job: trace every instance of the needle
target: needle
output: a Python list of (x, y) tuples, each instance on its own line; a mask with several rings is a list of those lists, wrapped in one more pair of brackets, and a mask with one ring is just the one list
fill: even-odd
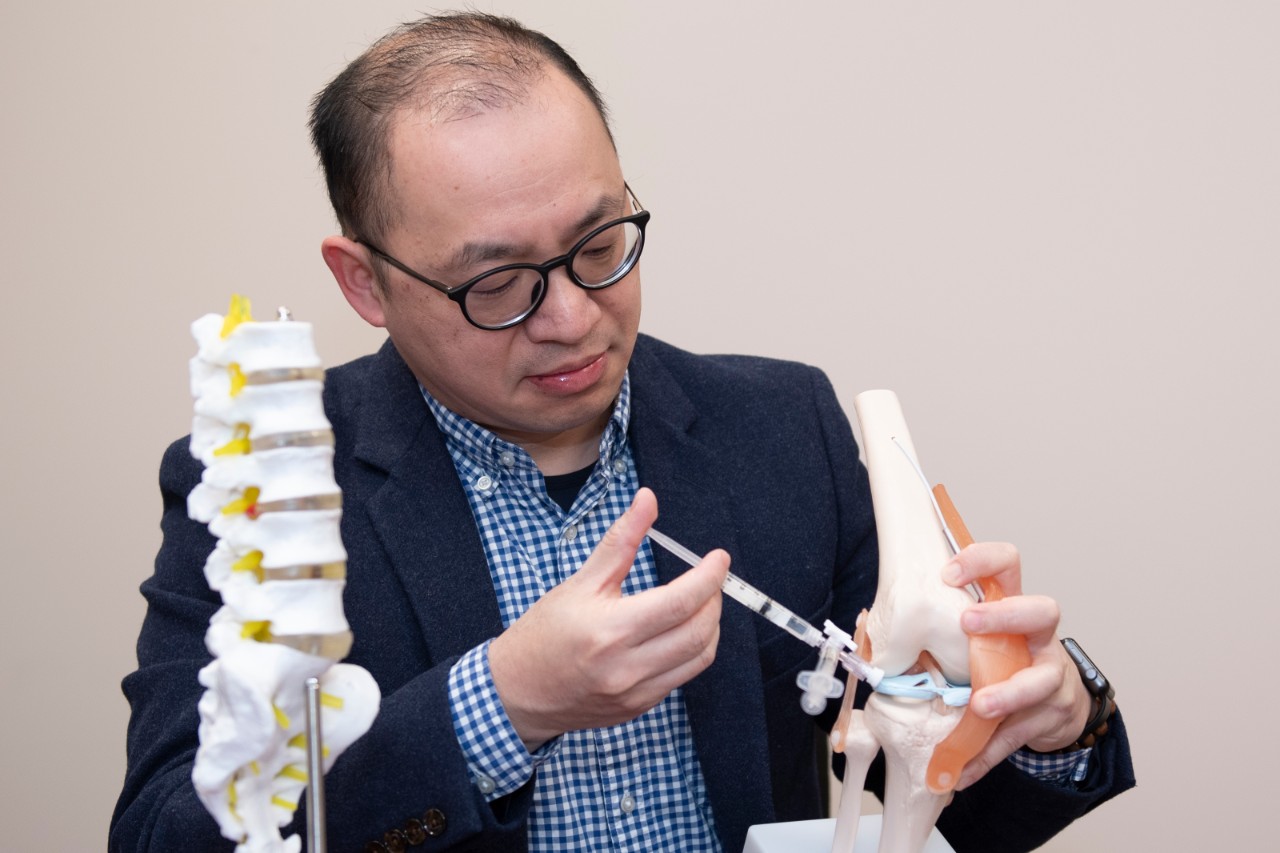
[[(824, 640), (823, 633), (806, 621), (730, 572), (722, 585), (722, 592), (813, 647), (821, 646)], [(650, 539), (692, 566), (698, 565), (702, 558), (669, 537), (652, 528), (647, 532)]]

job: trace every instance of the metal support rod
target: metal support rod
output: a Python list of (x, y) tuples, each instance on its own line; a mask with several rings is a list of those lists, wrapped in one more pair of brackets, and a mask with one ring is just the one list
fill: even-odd
[(307, 853), (327, 853), (323, 767), (323, 741), (321, 727), (321, 704), (319, 678), (311, 677), (306, 680), (307, 770), (308, 777), (307, 788)]

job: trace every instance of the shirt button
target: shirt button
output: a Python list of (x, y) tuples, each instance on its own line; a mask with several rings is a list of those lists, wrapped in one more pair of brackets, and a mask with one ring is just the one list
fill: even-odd
[(577, 538), (579, 530), (577, 525), (571, 524), (564, 530), (563, 535), (564, 539), (568, 542), (572, 542)]
[(476, 489), (482, 492), (486, 492), (492, 488), (493, 484), (493, 480), (488, 475), (482, 475), (474, 483)]
[(624, 473), (627, 467), (625, 460), (621, 459), (618, 459), (613, 462), (612, 467), (615, 473), (621, 474)]
[(636, 804), (635, 798), (628, 794), (623, 797), (620, 802), (620, 808), (623, 813), (628, 814), (632, 813), (635, 810)]
[(500, 463), (505, 467), (510, 468), (515, 465), (515, 455), (510, 451), (503, 451), (500, 456)]
[(481, 792), (486, 795), (492, 793), (496, 787), (494, 780), (486, 775), (481, 774), (477, 774), (476, 785)]

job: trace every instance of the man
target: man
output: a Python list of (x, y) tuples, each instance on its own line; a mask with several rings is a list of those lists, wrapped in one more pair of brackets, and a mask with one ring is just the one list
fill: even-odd
[[(391, 338), (379, 353), (329, 372), (325, 404), (337, 438), (335, 470), (344, 492), (343, 534), (349, 553), (346, 608), (356, 639), (350, 660), (371, 670), (385, 695), (379, 718), (326, 777), (333, 849), (580, 850), (740, 850), (749, 824), (818, 815), (812, 726), (799, 709), (795, 672), (811, 664), (811, 650), (734, 604), (722, 610), (719, 590), (733, 553), (734, 571), (818, 625), (827, 617), (848, 628), (874, 595), (876, 554), (869, 494), (849, 427), (824, 376), (809, 367), (748, 358), (692, 356), (640, 335), (640, 259), (648, 215), (624, 179), (596, 89), (557, 44), (506, 19), (468, 14), (427, 19), (394, 31), (354, 62), (316, 100), (312, 127), (342, 231), (322, 243), (323, 258), (355, 311)], [(1048, 752), (1076, 742), (1091, 714), (1091, 698), (1056, 640), (1057, 605), (1039, 596), (1016, 596), (969, 610), (967, 630), (1028, 634), (1034, 666), (974, 696), (977, 713), (1010, 715), (988, 749), (972, 762), (939, 825), (957, 849), (1012, 850), (1034, 847), (1075, 817), (1133, 783), (1120, 719), (1092, 750), (1071, 752), (1065, 780), (1021, 746)], [(162, 464), (165, 542), (145, 591), (150, 605), (139, 646), (140, 669), (124, 682), (132, 707), (129, 776), (112, 825), (112, 849), (221, 849), (190, 785), (204, 625), (217, 605), (199, 571), (212, 542), (185, 514), (184, 500), (201, 473), (180, 441)], [(987, 574), (1020, 591), (1017, 551), (990, 543), (966, 550), (946, 572), (955, 586)], [(665, 531), (709, 555), (689, 571), (643, 539), (661, 506)]]

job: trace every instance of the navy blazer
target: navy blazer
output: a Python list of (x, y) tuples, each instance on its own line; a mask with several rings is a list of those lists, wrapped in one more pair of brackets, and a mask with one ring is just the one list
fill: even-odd
[[(448, 670), (460, 655), (503, 630), (482, 543), (445, 444), (408, 367), (388, 341), (379, 352), (329, 371), (324, 402), (336, 436), (335, 473), (344, 495), (343, 538), (349, 553), (345, 607), (356, 641), (348, 660), (370, 670), (384, 694), (373, 728), (341, 757), (326, 778), (329, 842), (334, 851), (354, 850), (428, 814), (438, 834), (425, 839), (422, 850), (524, 851), (533, 783), (492, 804), (471, 785), (452, 727), (447, 696)], [(695, 356), (641, 335), (631, 361), (632, 415), (629, 436), (641, 483), (657, 493), (662, 530), (700, 553), (721, 546), (733, 556), (733, 571), (818, 626), (829, 617), (847, 629), (874, 597), (877, 559), (869, 489), (849, 425), (824, 374), (809, 366), (741, 356)], [(189, 782), (197, 738), (198, 669), (210, 660), (202, 636), (219, 600), (206, 586), (201, 569), (214, 539), (186, 515), (185, 500), (201, 473), (182, 440), (169, 448), (161, 467), (164, 539), (153, 576), (141, 586), (149, 605), (138, 645), (139, 668), (122, 685), (132, 707), (125, 786), (112, 821), (111, 850), (228, 850)], [(812, 664), (812, 650), (737, 604), (725, 604), (717, 660), (685, 687), (686, 704), (716, 823), (727, 853), (739, 851), (751, 824), (818, 817), (819, 802), (812, 719), (802, 713), (794, 675)], [(1122, 723), (1117, 719), (1085, 784), (1076, 791), (1038, 782), (1005, 765), (956, 798), (938, 825), (957, 850), (1026, 850), (1038, 845), (1071, 820), (1133, 783)], [(685, 569), (680, 560), (655, 548), (658, 579), (665, 583)]]

